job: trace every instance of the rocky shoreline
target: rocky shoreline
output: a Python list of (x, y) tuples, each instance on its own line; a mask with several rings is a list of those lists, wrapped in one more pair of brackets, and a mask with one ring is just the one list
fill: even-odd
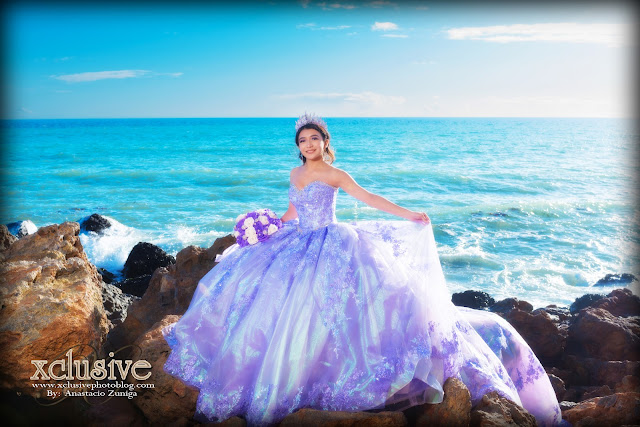
[[(185, 247), (173, 258), (151, 244), (140, 242), (131, 252), (121, 281), (113, 282), (114, 274), (91, 265), (78, 238), (81, 229), (99, 232), (109, 225), (97, 214), (82, 223), (70, 222), (42, 227), (35, 231), (12, 224), (13, 230), (21, 230), (19, 239), (5, 226), (0, 226), (0, 290), (2, 297), (0, 316), (0, 387), (3, 399), (2, 414), (10, 423), (23, 424), (58, 421), (71, 425), (197, 425), (193, 418), (198, 391), (162, 371), (170, 349), (161, 334), (162, 327), (176, 321), (187, 309), (198, 282), (215, 264), (215, 257), (236, 241), (232, 235), (219, 238), (207, 249), (194, 246)], [(640, 425), (640, 299), (627, 288), (613, 290), (605, 295), (593, 294), (580, 297), (569, 307), (550, 306), (534, 309), (528, 302), (512, 298), (496, 301), (484, 292), (468, 291), (452, 295), (454, 304), (495, 312), (511, 323), (525, 339), (543, 364), (561, 404), (563, 419), (575, 426)], [(377, 425), (394, 426), (435, 425), (535, 425), (535, 419), (523, 409), (495, 393), (489, 393), (473, 408), (468, 391), (461, 381), (451, 377), (445, 384), (445, 399), (441, 404), (416, 406), (402, 412), (392, 411), (333, 412), (302, 409), (286, 417), (279, 425)], [(150, 362), (150, 376), (145, 382), (155, 385), (153, 389), (137, 389), (134, 398), (117, 397), (100, 404), (87, 398), (47, 399), (48, 389), (34, 387), (34, 360), (57, 360), (63, 358), (70, 347), (85, 344), (74, 349), (74, 357), (108, 358), (110, 353)], [(637, 279), (630, 275), (607, 275), (602, 283), (637, 284)], [(234, 417), (216, 425), (247, 425), (243, 418)], [(129, 376), (126, 380), (135, 385), (137, 381)]]

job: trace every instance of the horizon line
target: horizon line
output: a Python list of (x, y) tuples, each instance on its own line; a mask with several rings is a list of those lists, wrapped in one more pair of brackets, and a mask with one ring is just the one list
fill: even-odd
[[(637, 115), (631, 116), (321, 116), (329, 119), (337, 118), (354, 119), (352, 118), (363, 119), (376, 119), (413, 118), (418, 119), (423, 118), (427, 119), (442, 118), (472, 118), (501, 119), (505, 118), (512, 119), (532, 119), (530, 118), (550, 119), (638, 119)], [(0, 118), (3, 121), (53, 120), (125, 120), (176, 119), (290, 119), (299, 117), (297, 116), (194, 116), (192, 117), (57, 117), (27, 118)]]

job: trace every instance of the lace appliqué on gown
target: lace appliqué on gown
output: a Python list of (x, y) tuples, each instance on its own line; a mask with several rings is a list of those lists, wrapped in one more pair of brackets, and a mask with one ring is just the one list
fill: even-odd
[(559, 406), (547, 375), (528, 345), (508, 323), (495, 314), (452, 306), (430, 227), (403, 221), (364, 221), (356, 223), (338, 223), (335, 214), (337, 189), (321, 181), (313, 181), (301, 190), (292, 184), (288, 192), (299, 218), (287, 223), (267, 241), (242, 248), (233, 245), (220, 258), (220, 262), (200, 280), (189, 308), (179, 321), (163, 330), (172, 350), (164, 369), (200, 391), (195, 419), (218, 421), (240, 414), (252, 425), (272, 425), (301, 407), (353, 411), (386, 407), (401, 410), (416, 404), (442, 402), (444, 381), (451, 376), (459, 377), (468, 387), (474, 404), (488, 391), (495, 390), (529, 410), (543, 426), (561, 422)]

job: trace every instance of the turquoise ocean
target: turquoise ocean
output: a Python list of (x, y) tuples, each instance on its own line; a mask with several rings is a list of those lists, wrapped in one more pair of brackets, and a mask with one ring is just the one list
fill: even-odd
[[(638, 172), (635, 148), (637, 138), (628, 119), (467, 118), (327, 118), (337, 159), (334, 165), (347, 171), (361, 186), (409, 209), (426, 211), (431, 217), (441, 259), (451, 293), (469, 289), (484, 290), (497, 299), (513, 296), (531, 302), (536, 308), (550, 304), (567, 305), (584, 293), (606, 293), (612, 288), (592, 286), (608, 273), (630, 273), (639, 277), (639, 217), (635, 194)], [(295, 118), (214, 118), (210, 119), (108, 119), (3, 121), (2, 223), (29, 219), (38, 227), (66, 221), (77, 221), (96, 212), (109, 218), (115, 225), (103, 235), (81, 233), (81, 241), (91, 262), (118, 274), (131, 248), (139, 241), (152, 242), (173, 255), (190, 244), (208, 248), (216, 238), (231, 233), (237, 215), (258, 208), (269, 208), (282, 216), (288, 205), (289, 170), (300, 164), (293, 139)], [(368, 207), (340, 190), (336, 213), (339, 221), (400, 219)]]

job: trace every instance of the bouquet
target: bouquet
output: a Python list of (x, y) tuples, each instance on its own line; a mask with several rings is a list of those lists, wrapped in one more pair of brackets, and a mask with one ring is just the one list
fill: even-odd
[(260, 209), (237, 216), (233, 234), (236, 238), (238, 244), (242, 247), (249, 245), (253, 245), (259, 242), (267, 240), (273, 234), (282, 228), (282, 222), (274, 212), (268, 209)]

